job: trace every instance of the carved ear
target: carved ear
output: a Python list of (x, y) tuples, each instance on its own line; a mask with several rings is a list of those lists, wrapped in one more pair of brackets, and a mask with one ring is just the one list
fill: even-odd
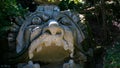
[(76, 27), (75, 26), (76, 30), (78, 37), (77, 36), (78, 39), (77, 40), (81, 43), (85, 38), (84, 31), (86, 30), (86, 26), (84, 25), (82, 25), (84, 24), (80, 22), (80, 20), (79, 13), (75, 12), (77, 13), (72, 12), (69, 10), (65, 11), (63, 13), (71, 18)]
[[(24, 33), (26, 28), (30, 23), (31, 25), (31, 20), (27, 19), (26, 22), (24, 19), (23, 23), (20, 28), (18, 34), (16, 38), (16, 45), (17, 43), (16, 48), (16, 52), (18, 53), (22, 51), (22, 49), (27, 45), (23, 45), (25, 44), (24, 41)], [(30, 17), (30, 19), (31, 19), (31, 18)]]
[(17, 40), (16, 43), (17, 43), (16, 50), (17, 53), (21, 52), (21, 51), (23, 48), (23, 37), (24, 31), (20, 29), (20, 30), (16, 39)]
[(28, 46), (30, 41), (31, 29), (28, 28), (28, 29), (21, 31), (23, 30), (20, 30), (17, 37), (17, 41), (16, 52), (18, 53), (22, 51), (24, 49), (25, 50)]

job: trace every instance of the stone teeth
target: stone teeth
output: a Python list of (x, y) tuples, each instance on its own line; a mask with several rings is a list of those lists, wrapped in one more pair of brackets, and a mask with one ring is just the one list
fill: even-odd
[(29, 59), (32, 59), (34, 55), (32, 54), (34, 53), (29, 53)]
[(68, 46), (66, 42), (64, 40), (63, 42), (65, 51), (66, 50), (68, 50)]
[(42, 47), (40, 47), (42, 46), (38, 47), (36, 51), (38, 52), (42, 50)]
[(62, 45), (61, 44), (61, 41), (59, 41), (55, 44), (58, 46)]
[(50, 46), (51, 42), (49, 41), (48, 41), (44, 43), (45, 45), (46, 46)]
[(70, 57), (73, 57), (74, 51), (74, 47), (72, 43), (69, 43), (69, 49), (71, 52)]
[(70, 55), (71, 58), (73, 58), (73, 51)]

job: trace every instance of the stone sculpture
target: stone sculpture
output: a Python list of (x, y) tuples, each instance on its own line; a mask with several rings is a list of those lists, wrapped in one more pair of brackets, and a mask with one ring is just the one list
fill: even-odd
[[(17, 56), (17, 59), (14, 61), (17, 61), (17, 63), (27, 63), (28, 61), (28, 64), (22, 66), (18, 64), (18, 68), (26, 68), (26, 66), (32, 66), (32, 68), (37, 68), (42, 67), (44, 68), (44, 65), (50, 64), (54, 64), (54, 65), (60, 62), (63, 65), (59, 66), (59, 63), (57, 67), (53, 66), (48, 68), (60, 68), (58, 67), (65, 68), (84, 68), (84, 63), (87, 62), (87, 52), (90, 50), (88, 45), (87, 51), (86, 49), (85, 51), (84, 45), (80, 44), (85, 40), (86, 36), (83, 27), (87, 27), (85, 25), (80, 22), (79, 14), (75, 13), (72, 12), (68, 10), (64, 11), (60, 11), (60, 10), (57, 6), (53, 5), (43, 5), (37, 7), (36, 11), (26, 14), (24, 19), (19, 17), (17, 18), (16, 19), (17, 23), (12, 26), (11, 31), (8, 36), (8, 41), (11, 48), (13, 48), (12, 50), (16, 52), (13, 56), (12, 54), (11, 57), (14, 57)], [(10, 60), (11, 62), (15, 59), (13, 58)], [(41, 63), (43, 64), (41, 67)], [(37, 61), (37, 66), (36, 64)], [(45, 68), (47, 68), (46, 66)]]

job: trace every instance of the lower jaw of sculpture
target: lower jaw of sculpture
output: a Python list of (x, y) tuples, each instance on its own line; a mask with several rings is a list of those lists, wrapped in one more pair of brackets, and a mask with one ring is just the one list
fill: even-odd
[(50, 46), (42, 46), (41, 50), (38, 52), (34, 51), (33, 55), (34, 53), (34, 57), (31, 59), (34, 61), (49, 62), (59, 62), (65, 60), (65, 58), (69, 57), (71, 52), (69, 51), (71, 50), (66, 50), (61, 46), (52, 45)]

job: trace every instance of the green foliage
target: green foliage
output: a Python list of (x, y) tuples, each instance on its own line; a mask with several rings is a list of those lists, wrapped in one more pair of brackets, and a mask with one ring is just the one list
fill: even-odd
[(68, 1), (69, 3), (73, 1), (75, 4), (82, 3), (83, 3), (83, 0), (47, 0), (50, 2), (62, 1)]
[(82, 0), (62, 0), (59, 5), (61, 10), (71, 9), (72, 10), (79, 10), (83, 7), (84, 1)]
[(26, 9), (22, 9), (22, 7), (21, 6), (17, 4), (16, 0), (0, 0), (0, 32), (1, 32), (0, 36), (4, 34), (8, 29), (9, 31), (9, 29), (13, 22), (12, 22), (14, 18), (14, 17), (18, 16), (22, 16), (26, 11)]
[(120, 42), (115, 42), (117, 43), (113, 45), (115, 46), (111, 47), (113, 48), (107, 49), (107, 53), (105, 59), (105, 66), (103, 67), (108, 68), (120, 68)]

